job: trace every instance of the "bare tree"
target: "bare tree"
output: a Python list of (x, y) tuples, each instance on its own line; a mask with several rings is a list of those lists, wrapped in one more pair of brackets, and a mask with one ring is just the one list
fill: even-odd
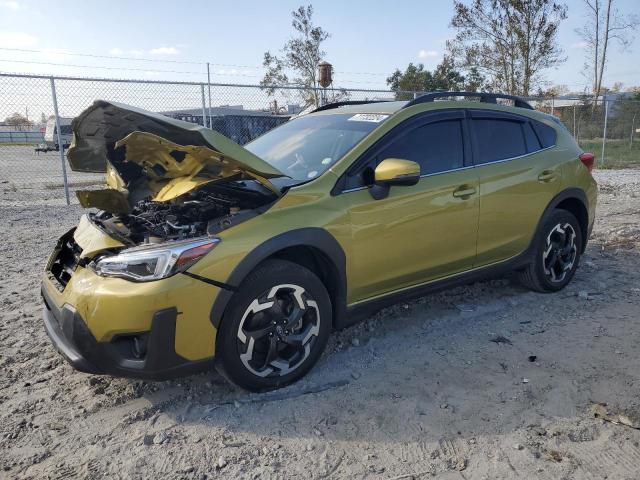
[(26, 116), (16, 112), (11, 115), (5, 118), (4, 124), (17, 127), (25, 127), (32, 126), (33, 122), (29, 120)]
[[(330, 34), (321, 27), (313, 23), (313, 9), (312, 5), (302, 6), (292, 12), (292, 25), (295, 36), (287, 41), (281, 50), (281, 56), (273, 55), (268, 51), (264, 53), (263, 65), (267, 70), (260, 83), (267, 91), (269, 95), (273, 95), (283, 86), (294, 86), (306, 89), (303, 100), (305, 106), (312, 105), (318, 106), (320, 102), (320, 89), (317, 67), (318, 63), (325, 57), (326, 52), (322, 50), (322, 43), (329, 38)], [(293, 78), (289, 77), (289, 72), (293, 74)]]
[(531, 89), (543, 83), (542, 72), (565, 61), (562, 50), (557, 43), (557, 34), (560, 23), (566, 18), (567, 6), (552, 0), (473, 0), (468, 4), (462, 1), (454, 0), (455, 13), (450, 25), (458, 31), (454, 40), (448, 42), (447, 47), (456, 59), (459, 66), (467, 70), (473, 69), (485, 76), (494, 88), (513, 94), (529, 95)]
[(623, 14), (614, 7), (614, 0), (584, 0), (587, 10), (587, 21), (584, 26), (576, 31), (587, 45), (587, 56), (585, 68), (592, 80), (593, 105), (595, 105), (598, 96), (601, 92), (603, 78), (608, 58), (607, 53), (611, 42), (616, 42), (623, 51), (630, 47), (634, 39), (633, 34), (640, 24), (640, 20), (636, 14)]

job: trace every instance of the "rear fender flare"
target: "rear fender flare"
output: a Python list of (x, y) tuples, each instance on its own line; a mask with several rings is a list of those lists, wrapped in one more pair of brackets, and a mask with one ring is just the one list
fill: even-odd
[[(548, 204), (540, 218), (528, 250), (530, 253), (534, 247), (534, 243), (540, 231), (542, 223), (549, 213), (558, 207), (559, 204), (565, 200), (572, 199), (576, 199), (581, 202), (581, 203), (588, 212), (588, 202), (586, 194), (582, 189), (573, 187), (574, 188), (567, 188), (556, 195)], [(588, 234), (583, 236), (583, 252), (586, 248), (588, 238)], [(588, 232), (588, 225), (586, 225), (586, 229)]]

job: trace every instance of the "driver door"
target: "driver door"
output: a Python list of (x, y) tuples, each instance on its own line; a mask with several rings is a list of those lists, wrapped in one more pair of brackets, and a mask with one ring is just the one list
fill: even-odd
[[(448, 111), (427, 114), (418, 119), (411, 119), (392, 130), (355, 164), (360, 165), (348, 174), (343, 200), (350, 220), (352, 242), (347, 256), (348, 302), (352, 303), (471, 269), (475, 259), (479, 212), (479, 182), (475, 171), (470, 165), (471, 150), (463, 111)], [(399, 158), (417, 162), (421, 168), (421, 178), (415, 186), (391, 186), (388, 197), (375, 201), (369, 191), (375, 168), (385, 158)]]

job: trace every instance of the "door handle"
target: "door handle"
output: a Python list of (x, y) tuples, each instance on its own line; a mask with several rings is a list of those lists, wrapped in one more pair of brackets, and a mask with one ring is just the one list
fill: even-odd
[(541, 182), (549, 182), (555, 179), (556, 177), (556, 173), (550, 170), (545, 170), (538, 176), (538, 180)]
[(473, 187), (466, 185), (462, 185), (453, 191), (453, 195), (454, 197), (461, 198), (465, 199), (476, 193), (476, 189)]

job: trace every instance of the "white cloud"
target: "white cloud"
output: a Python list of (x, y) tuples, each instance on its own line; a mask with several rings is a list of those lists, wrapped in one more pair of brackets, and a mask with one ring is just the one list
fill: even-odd
[(238, 75), (238, 70), (234, 68), (230, 69), (218, 69), (215, 73), (222, 76), (229, 75)]
[(145, 53), (144, 50), (140, 49), (132, 49), (127, 51), (128, 54), (138, 56), (142, 55)]
[(585, 41), (578, 41), (580, 42), (573, 43), (571, 46), (571, 48), (580, 49), (584, 49), (588, 47), (588, 43)]
[(123, 54), (123, 51), (119, 48), (113, 48), (109, 50), (109, 54), (112, 55), (119, 55)]
[(178, 53), (178, 49), (174, 47), (159, 47), (150, 50), (149, 53), (153, 55), (174, 55)]
[(422, 59), (420, 60), (425, 60), (429, 59), (436, 58), (439, 56), (439, 52), (434, 50), (430, 50), (422, 49), (418, 52), (418, 58)]
[(7, 48), (26, 48), (34, 46), (38, 43), (38, 38), (32, 35), (22, 32), (0, 32), (0, 47)]
[(17, 1), (13, 0), (9, 0), (2, 2), (2, 6), (11, 10), (16, 11), (21, 9), (21, 6)]

